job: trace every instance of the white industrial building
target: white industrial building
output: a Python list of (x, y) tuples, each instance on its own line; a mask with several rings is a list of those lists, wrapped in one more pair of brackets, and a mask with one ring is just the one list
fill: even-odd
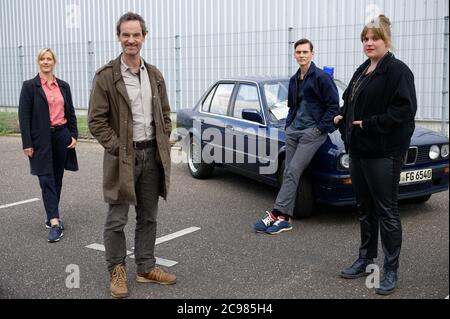
[(374, 15), (384, 13), (391, 19), (396, 56), (406, 62), (415, 73), (419, 107), (417, 119), (441, 121), (448, 118), (448, 66), (448, 0), (442, 0), (73, 0), (0, 0), (1, 41), (0, 48), (0, 106), (17, 106), (22, 81), (37, 74), (36, 53), (42, 46), (55, 48), (60, 60), (56, 74), (71, 84), (75, 106), (80, 109), (87, 108), (91, 81), (96, 69), (118, 55), (120, 47), (115, 34), (115, 23), (122, 14), (130, 10), (141, 14), (147, 22), (150, 33), (144, 46), (143, 55), (146, 60), (160, 68), (166, 79), (173, 110), (192, 107), (205, 88), (217, 79), (229, 76), (256, 75), (291, 75), (297, 68), (292, 56), (292, 42), (305, 36), (315, 43), (315, 62), (320, 66), (331, 66), (335, 68), (335, 76), (347, 83), (355, 69), (365, 59), (359, 37), (364, 24)]

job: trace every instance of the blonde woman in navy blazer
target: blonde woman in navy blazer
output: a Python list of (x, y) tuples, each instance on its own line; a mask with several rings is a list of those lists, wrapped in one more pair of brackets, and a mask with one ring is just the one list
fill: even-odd
[(63, 235), (64, 226), (60, 218), (59, 202), (61, 193), (64, 170), (78, 171), (78, 166), (75, 149), (78, 137), (77, 123), (69, 84), (55, 77), (53, 73), (57, 61), (57, 57), (52, 49), (46, 48), (39, 51), (37, 58), (40, 72), (35, 78), (25, 81), (21, 90), (19, 106), (19, 117), (23, 148), (24, 154), (28, 157), (30, 162), (31, 174), (38, 176), (44, 205), (46, 213), (46, 227), (51, 229), (48, 236), (48, 242), (58, 242)]

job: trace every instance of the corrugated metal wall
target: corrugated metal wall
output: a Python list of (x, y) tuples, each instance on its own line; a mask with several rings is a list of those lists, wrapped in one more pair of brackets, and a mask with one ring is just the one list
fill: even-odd
[[(247, 75), (290, 75), (296, 67), (292, 54), (291, 42), (303, 37), (309, 37), (316, 45), (315, 61), (320, 66), (328, 65), (336, 67), (336, 77), (348, 82), (356, 67), (364, 60), (359, 39), (360, 32), (368, 17), (378, 13), (384, 13), (392, 19), (396, 55), (410, 65), (415, 74), (420, 108), (418, 118), (440, 120), (442, 116), (443, 65), (448, 56), (444, 56), (444, 17), (448, 15), (448, 2), (443, 0), (225, 0), (40, 0), (0, 0), (1, 35), (0, 54), (0, 106), (16, 106), (22, 81), (32, 77), (37, 73), (35, 58), (38, 49), (47, 46), (55, 48), (60, 59), (57, 75), (71, 83), (75, 105), (79, 108), (87, 108), (90, 85), (94, 70), (119, 54), (120, 48), (115, 35), (115, 24), (120, 15), (128, 11), (138, 12), (146, 19), (150, 32), (143, 51), (144, 58), (158, 66), (166, 77), (173, 109), (191, 107), (210, 83), (220, 77)], [(448, 92), (448, 80), (445, 85)]]

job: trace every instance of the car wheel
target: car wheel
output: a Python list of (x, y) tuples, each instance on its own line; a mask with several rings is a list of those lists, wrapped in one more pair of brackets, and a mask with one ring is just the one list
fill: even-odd
[(209, 164), (205, 163), (202, 158), (200, 148), (196, 145), (193, 137), (190, 137), (189, 144), (187, 150), (187, 156), (188, 168), (191, 174), (194, 178), (201, 179), (206, 179), (211, 177), (214, 167), (213, 163)]
[[(306, 218), (312, 216), (315, 208), (315, 201), (311, 177), (304, 173), (301, 177), (298, 188), (296, 198), (296, 202), (294, 210), (294, 218)], [(285, 161), (283, 160), (278, 174), (280, 184), (281, 186), (284, 174), (285, 165)]]
[(431, 195), (426, 195), (424, 196), (423, 196), (412, 198), (406, 200), (408, 203), (419, 204), (427, 202), (431, 197)]
[(305, 218), (309, 217), (313, 215), (315, 205), (313, 189), (311, 179), (308, 175), (303, 175), (300, 180), (299, 187), (297, 192), (296, 203), (294, 210), (294, 218)]

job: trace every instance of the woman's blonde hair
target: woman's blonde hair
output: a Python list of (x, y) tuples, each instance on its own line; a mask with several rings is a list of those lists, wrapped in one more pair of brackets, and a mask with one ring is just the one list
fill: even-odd
[(361, 34), (361, 42), (363, 42), (369, 30), (373, 32), (374, 36), (383, 40), (386, 44), (389, 49), (393, 49), (392, 37), (391, 28), (391, 23), (389, 18), (382, 14), (381, 14), (365, 26)]
[(42, 57), (45, 53), (49, 53), (51, 54), (53, 59), (55, 62), (56, 65), (58, 61), (57, 58), (57, 57), (53, 49), (49, 48), (42, 48), (38, 53), (37, 58), (37, 62), (39, 62)]

